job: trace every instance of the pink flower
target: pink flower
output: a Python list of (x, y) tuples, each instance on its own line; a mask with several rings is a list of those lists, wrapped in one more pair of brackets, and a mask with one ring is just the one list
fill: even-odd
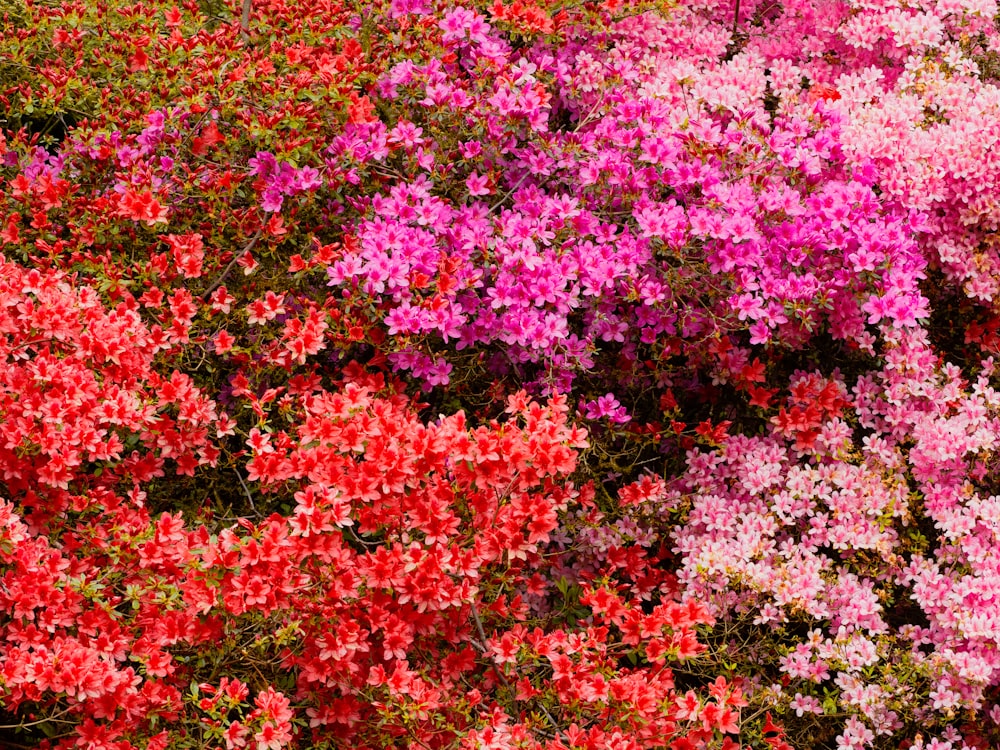
[(478, 175), (476, 172), (472, 172), (466, 179), (466, 184), (469, 195), (475, 197), (489, 195), (492, 191), (489, 187), (489, 181), (487, 177)]
[(291, 734), (285, 726), (279, 727), (269, 721), (264, 723), (259, 731), (253, 736), (257, 744), (257, 750), (281, 750), (292, 739)]
[(235, 721), (226, 728), (223, 736), (226, 743), (227, 750), (233, 750), (236, 748), (243, 748), (246, 744), (246, 737), (248, 733), (248, 729), (238, 721)]
[(796, 693), (789, 705), (795, 711), (797, 716), (801, 717), (806, 713), (812, 713), (818, 715), (823, 715), (823, 709), (818, 699), (812, 696), (805, 696), (800, 693)]

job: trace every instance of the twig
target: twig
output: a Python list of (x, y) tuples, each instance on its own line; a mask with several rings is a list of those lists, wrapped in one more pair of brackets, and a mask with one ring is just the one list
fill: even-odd
[(247, 245), (236, 255), (233, 258), (223, 271), (219, 277), (202, 293), (201, 298), (204, 302), (209, 296), (225, 279), (233, 267), (240, 259), (254, 248), (264, 231), (262, 227), (251, 239)]
[(251, 509), (256, 513), (255, 505), (250, 491), (243, 479), (241, 474), (238, 469), (234, 469), (234, 470), (245, 493), (248, 499)]
[[(481, 644), (477, 644), (484, 655), (487, 655), (486, 646), (487, 639), (474, 599), (470, 603), (471, 609), (476, 626), (481, 639)], [(559, 725), (545, 706), (540, 701), (537, 705), (547, 718), (552, 725), (557, 737), (559, 734)], [(510, 690), (511, 686), (505, 675), (500, 671), (496, 663), (491, 660), (494, 672), (505, 687)], [(515, 711), (517, 711), (517, 701), (516, 696), (513, 699), (515, 703)]]
[(511, 187), (509, 191), (494, 204), (488, 211), (492, 213), (511, 197), (526, 179), (530, 176), (531, 172), (529, 171), (525, 171), (521, 178)]
[(252, 6), (252, 0), (243, 0), (240, 29), (241, 27), (241, 36), (244, 42), (249, 42), (249, 25)]
[(39, 725), (51, 722), (68, 723), (73, 723), (68, 720), (61, 720), (61, 717), (70, 713), (68, 708), (52, 716), (29, 722), (25, 722), (13, 725), (0, 725), (0, 730), (20, 729)]
[(587, 123), (589, 123), (591, 118), (595, 113), (604, 103), (603, 97), (598, 100), (587, 114), (580, 120), (578, 122), (572, 132), (574, 134), (578, 133)]
[[(481, 640), (481, 645), (480, 647), (485, 655), (487, 638), (474, 600), (470, 602), (472, 614)], [(500, 676), (506, 686), (507, 683), (503, 675), (501, 674)]]

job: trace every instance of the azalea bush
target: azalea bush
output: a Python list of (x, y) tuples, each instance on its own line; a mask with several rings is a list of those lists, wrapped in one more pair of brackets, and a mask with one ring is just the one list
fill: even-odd
[(653, 748), (988, 748), (1000, 742), (996, 443), (999, 432), (996, 198), (1000, 36), (995, 2), (639, 2), (474, 1), (45, 3), (5, 0), (0, 9), (0, 738), (13, 744), (71, 748)]

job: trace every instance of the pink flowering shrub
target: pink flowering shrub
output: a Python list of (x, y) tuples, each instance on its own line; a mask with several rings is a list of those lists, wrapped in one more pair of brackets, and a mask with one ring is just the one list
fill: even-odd
[[(816, 741), (830, 735), (830, 726), (814, 716), (852, 716), (837, 742), (867, 746), (878, 737), (894, 737), (907, 726), (945, 727), (957, 717), (982, 711), (995, 700), (997, 631), (990, 619), (994, 570), (990, 550), (997, 544), (989, 510), (995, 500), (987, 483), (997, 431), (1000, 396), (990, 384), (994, 365), (988, 361), (975, 381), (965, 382), (958, 368), (940, 363), (921, 331), (900, 333), (885, 327), (881, 370), (859, 378), (850, 388), (842, 377), (799, 372), (791, 380), (788, 399), (763, 436), (732, 435), (717, 449), (689, 451), (685, 475), (670, 483), (647, 478), (621, 496), (641, 519), (669, 514), (680, 520), (670, 533), (678, 559), (678, 583), (685, 596), (706, 604), (712, 614), (729, 625), (722, 645), (736, 662), (754, 665), (762, 699), (785, 711), (794, 711)], [(918, 698), (921, 683), (932, 686), (926, 698)], [(959, 736), (945, 731), (942, 738), (954, 744)]]
[[(778, 340), (800, 347), (826, 325), (840, 338), (864, 336), (865, 326), (885, 319), (909, 327), (928, 313), (918, 285), (925, 263), (912, 239), (922, 216), (879, 198), (872, 190), (874, 171), (846, 166), (840, 144), (840, 117), (821, 108), (770, 123), (765, 107), (765, 81), (743, 56), (710, 73), (689, 92), (665, 70), (640, 76), (640, 67), (660, 60), (664, 32), (647, 17), (625, 19), (601, 35), (612, 49), (607, 62), (573, 43), (556, 50), (543, 45), (517, 57), (492, 36), (486, 19), (477, 16), (468, 36), (457, 37), (446, 19), (442, 39), (453, 62), (399, 63), (380, 81), (379, 90), (399, 116), (394, 126), (376, 122), (350, 126), (332, 149), (371, 173), (403, 163), (407, 177), (367, 201), (366, 216), (328, 270), (329, 284), (357, 305), (378, 311), (394, 366), (435, 386), (449, 383), (452, 364), (443, 346), (452, 343), (454, 352), (504, 349), (486, 364), (500, 372), (540, 363), (539, 388), (570, 389), (577, 373), (603, 369), (602, 353), (615, 351), (632, 360), (670, 340), (687, 341), (747, 330), (752, 344)], [(722, 108), (709, 97), (726, 79), (739, 92), (740, 108)], [(481, 137), (456, 142), (456, 123)], [(456, 154), (447, 168), (438, 164), (437, 149)], [(555, 126), (555, 105), (571, 127)]]

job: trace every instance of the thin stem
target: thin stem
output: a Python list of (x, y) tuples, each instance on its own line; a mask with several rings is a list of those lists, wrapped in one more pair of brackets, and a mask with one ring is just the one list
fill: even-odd
[[(480, 649), (487, 658), (489, 658), (486, 648), (487, 638), (474, 600), (471, 600), (470, 605), (475, 624), (481, 640)], [(547, 718), (552, 725), (558, 737), (559, 734), (559, 725), (545, 706), (540, 701), (537, 706)], [(493, 670), (502, 683), (506, 688), (510, 689), (510, 684), (505, 675), (500, 670), (495, 662), (493, 662)], [(517, 700), (515, 696), (515, 711), (516, 709)]]
[[(52, 716), (29, 722), (25, 722), (14, 725), (0, 725), (0, 730), (21, 729), (51, 722), (59, 722), (61, 718), (69, 713), (69, 709), (66, 709)], [(62, 721), (59, 723), (72, 723), (68, 721)]]
[(244, 42), (249, 41), (249, 28), (250, 16), (252, 8), (252, 0), (243, 0), (240, 29), (241, 27), (241, 36)]
[(521, 185), (530, 175), (530, 171), (525, 171), (525, 172), (510, 189), (507, 193), (502, 196), (488, 211), (492, 213), (511, 197)]
[(604, 103), (604, 99), (600, 98), (594, 105), (586, 115), (580, 120), (572, 131), (574, 134), (579, 132), (582, 127), (590, 122), (591, 118), (595, 113)]
[(252, 495), (241, 474), (238, 468), (233, 468), (245, 493), (251, 508), (256, 514), (256, 510)]
[(225, 279), (233, 267), (240, 259), (254, 248), (264, 231), (262, 227), (251, 239), (247, 245), (236, 255), (233, 258), (220, 275), (201, 295), (202, 301), (207, 300), (209, 296)]

